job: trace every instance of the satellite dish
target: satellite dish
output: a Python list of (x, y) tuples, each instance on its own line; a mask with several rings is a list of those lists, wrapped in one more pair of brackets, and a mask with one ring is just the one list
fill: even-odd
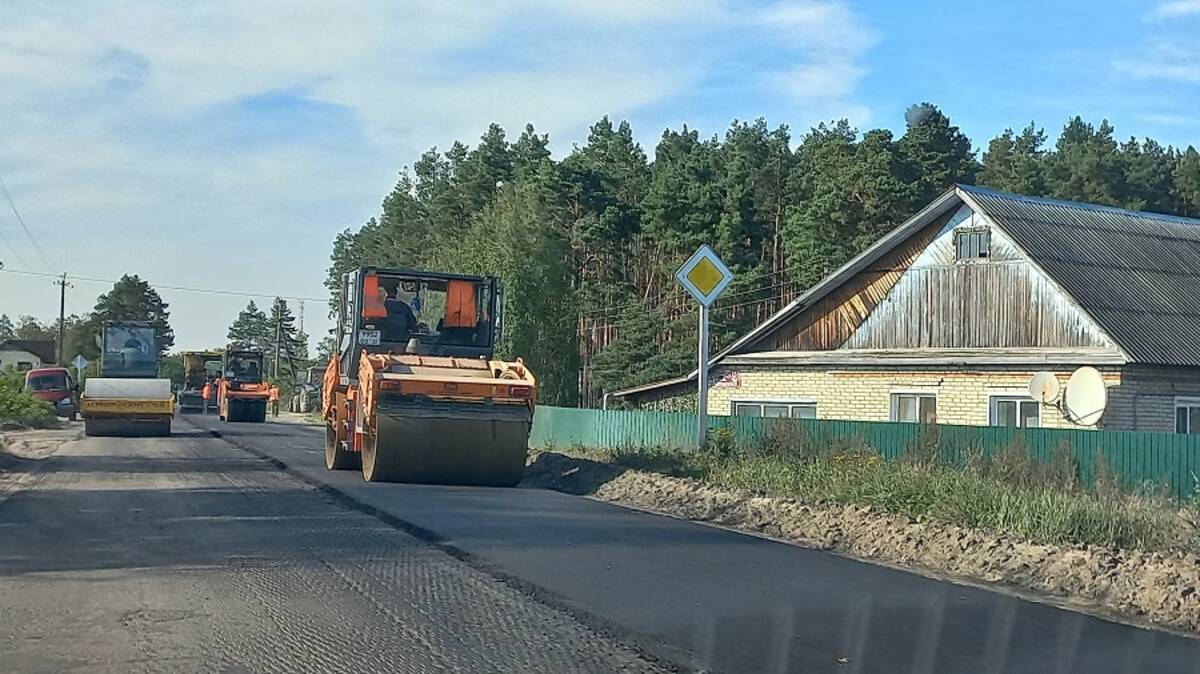
[(1054, 374), (1050, 372), (1043, 371), (1035, 374), (1031, 379), (1029, 383), (1029, 388), (1030, 396), (1035, 400), (1044, 404), (1052, 404), (1058, 400), (1061, 390), (1060, 382)]
[(1067, 383), (1064, 399), (1067, 416), (1075, 424), (1086, 426), (1093, 426), (1099, 421), (1105, 410), (1107, 401), (1107, 392), (1101, 373), (1093, 367), (1085, 366), (1073, 372)]

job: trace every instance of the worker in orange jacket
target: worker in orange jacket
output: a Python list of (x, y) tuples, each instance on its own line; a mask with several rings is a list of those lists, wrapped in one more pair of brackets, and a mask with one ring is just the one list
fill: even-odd
[(210, 398), (212, 391), (212, 382), (207, 379), (202, 389), (202, 396), (203, 400), (202, 409), (203, 413), (207, 414)]
[(269, 401), (271, 405), (273, 417), (279, 417), (279, 406), (280, 390), (277, 385), (272, 385), (269, 389)]

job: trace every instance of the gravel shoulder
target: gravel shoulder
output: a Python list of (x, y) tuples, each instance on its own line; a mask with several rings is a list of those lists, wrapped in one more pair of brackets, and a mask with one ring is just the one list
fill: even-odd
[(61, 421), (60, 427), (52, 429), (29, 429), (0, 431), (0, 502), (9, 494), (27, 486), (34, 481), (40, 469), (44, 466), (43, 461), (55, 453), (65, 443), (78, 440), (83, 437), (83, 423), (78, 421)]
[(1122, 621), (1159, 627), (1192, 635), (1200, 634), (1200, 556), (1193, 552), (1162, 553), (1080, 546), (1038, 544), (934, 521), (921, 521), (854, 506), (823, 505), (718, 488), (698, 481), (630, 469), (550, 452), (536, 453), (527, 471), (526, 484), (600, 499), (694, 521), (707, 522), (761, 534), (808, 547), (839, 552), (856, 558), (913, 570), (930, 576), (1006, 589), (1030, 597)]

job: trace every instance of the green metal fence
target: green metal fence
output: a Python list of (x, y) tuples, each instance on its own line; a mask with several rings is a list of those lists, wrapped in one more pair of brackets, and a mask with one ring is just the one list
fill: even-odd
[[(989, 454), (1006, 447), (1020, 446), (1038, 461), (1052, 462), (1056, 453), (1067, 452), (1075, 459), (1081, 484), (1091, 486), (1100, 470), (1106, 470), (1127, 486), (1161, 486), (1178, 499), (1190, 498), (1196, 488), (1200, 467), (1200, 435), (1117, 431), (1037, 429), (942, 425), (928, 426), (906, 423), (823, 420), (785, 420), (811, 441), (833, 444), (864, 443), (886, 457), (895, 458), (920, 446), (951, 455), (969, 449)], [(629, 411), (609, 411), (541, 406), (536, 411), (530, 443), (534, 447), (582, 445), (599, 448), (654, 446), (686, 448), (694, 444), (695, 415), (684, 413)], [(709, 429), (727, 428), (730, 438), (740, 446), (751, 446), (761, 441), (778, 419), (715, 416), (709, 418)]]

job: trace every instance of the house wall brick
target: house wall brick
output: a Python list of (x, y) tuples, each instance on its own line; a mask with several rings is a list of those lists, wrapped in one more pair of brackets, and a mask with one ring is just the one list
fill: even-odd
[[(946, 424), (985, 425), (990, 423), (990, 400), (993, 395), (1027, 395), (1028, 383), (1035, 369), (889, 369), (833, 369), (825, 367), (787, 366), (756, 367), (727, 366), (714, 369), (711, 381), (716, 382), (733, 370), (738, 374), (739, 386), (712, 386), (709, 391), (709, 413), (729, 415), (734, 401), (811, 401), (816, 403), (818, 418), (871, 421), (888, 421), (891, 417), (891, 395), (896, 392), (917, 391), (934, 393), (937, 397), (937, 422)], [(1120, 369), (1109, 369), (1103, 372), (1112, 403), (1100, 425), (1104, 428), (1131, 429), (1136, 428), (1135, 397), (1123, 385)], [(1041, 405), (1041, 426), (1051, 428), (1076, 428), (1054, 405)], [(1055, 371), (1059, 381), (1065, 384), (1072, 370)], [(1161, 410), (1152, 415), (1155, 424), (1161, 425)], [(1195, 381), (1200, 392), (1199, 376)]]

